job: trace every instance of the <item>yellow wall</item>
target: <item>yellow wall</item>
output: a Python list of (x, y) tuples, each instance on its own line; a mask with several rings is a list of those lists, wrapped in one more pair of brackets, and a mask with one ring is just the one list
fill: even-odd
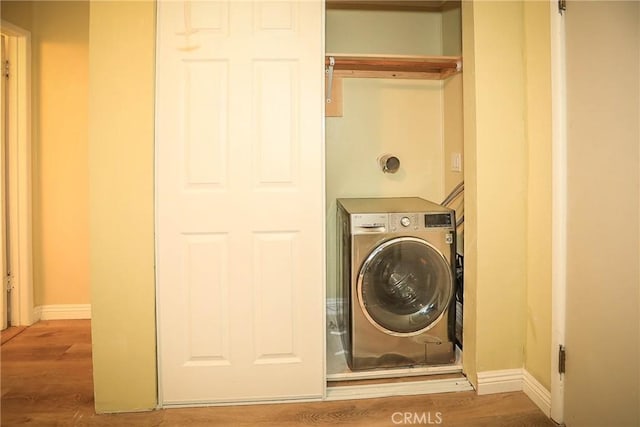
[[(476, 2), (464, 5), (463, 14), (473, 14), (464, 18), (465, 100), (466, 208), (465, 264), (471, 271), (466, 271), (465, 314), (470, 314), (465, 320), (465, 369), (474, 382), (476, 372), (522, 368), (525, 341), (526, 261), (527, 239), (527, 161), (526, 130), (524, 125), (525, 105), (523, 50), (523, 5), (519, 2)], [(475, 348), (475, 360), (468, 360)]]
[(464, 149), (465, 158), (464, 162), (465, 182), (464, 205), (465, 212), (464, 261), (464, 274), (463, 343), (464, 347), (463, 368), (468, 378), (473, 384), (477, 386), (477, 363), (475, 355), (477, 351), (477, 299), (478, 255), (477, 248), (478, 228), (477, 209), (478, 201), (476, 176), (477, 172), (477, 162), (476, 149), (477, 141), (476, 128), (477, 124), (476, 113), (476, 70), (475, 47), (474, 2), (464, 1), (462, 5), (462, 33), (463, 75)]
[(550, 388), (551, 298), (551, 130), (549, 5), (544, 2), (481, 2), (463, 2), (463, 34), (465, 121), (465, 338), (465, 369), (473, 382), (477, 381), (476, 373), (525, 367), (545, 388)]
[(60, 2), (54, 1), (37, 2), (3, 2), (2, 11), (4, 19), (31, 31), (32, 55), (32, 134), (33, 176), (33, 281), (35, 306), (57, 304), (89, 304), (88, 211), (87, 129), (89, 1)]
[[(463, 180), (464, 160), (463, 80), (462, 74), (457, 74), (443, 81), (443, 163), (445, 196), (450, 194), (451, 190)], [(447, 9), (442, 12), (443, 55), (450, 56), (458, 56), (462, 54), (461, 37), (461, 7)], [(462, 196), (448, 206), (456, 210), (456, 215), (459, 219), (464, 213), (464, 197)], [(464, 225), (458, 229), (457, 249), (459, 253), (463, 253), (464, 235)], [(452, 171), (452, 158), (456, 154), (461, 156), (461, 171)]]
[(135, 411), (154, 408), (157, 400), (156, 388), (154, 242), (154, 99), (155, 3), (151, 1), (92, 1), (90, 10), (89, 151), (90, 265), (92, 309), (92, 333), (95, 403), (97, 412)]
[(530, 373), (549, 391), (551, 387), (551, 232), (552, 227), (551, 214), (552, 206), (551, 99), (550, 10), (551, 2), (524, 2), (524, 33), (526, 49), (526, 122), (528, 153), (527, 258), (527, 274), (526, 337), (524, 368)]
[[(451, 157), (453, 153), (463, 154), (464, 137), (463, 132), (463, 90), (462, 85), (463, 79), (462, 74), (457, 74), (443, 81), (443, 123), (444, 129), (443, 133), (444, 139), (444, 186), (446, 195), (463, 179), (463, 173), (451, 170)], [(457, 6), (443, 10), (442, 15), (442, 54), (446, 56), (458, 56), (462, 54), (461, 7)]]
[(464, 138), (463, 99), (463, 78), (462, 74), (456, 74), (443, 82), (443, 127), (444, 148), (443, 159), (444, 185), (445, 195), (448, 195), (453, 188), (463, 180), (463, 171), (458, 172), (452, 170), (452, 157), (454, 153), (461, 154), (461, 165), (464, 170)]

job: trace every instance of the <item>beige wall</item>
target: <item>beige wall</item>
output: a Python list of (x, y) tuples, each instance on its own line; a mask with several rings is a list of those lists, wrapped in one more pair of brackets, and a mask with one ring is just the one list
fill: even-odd
[(92, 333), (95, 404), (97, 412), (114, 412), (153, 409), (157, 403), (154, 252), (154, 97), (155, 5), (154, 1), (92, 1), (90, 12), (90, 100), (89, 105), (90, 265), (92, 310)]
[(88, 217), (88, 204), (87, 129), (89, 5), (88, 1), (59, 2), (55, 1), (36, 2), (2, 2), (2, 15), (4, 19), (31, 31), (32, 55), (32, 139), (33, 171), (33, 281), (35, 306), (57, 304), (89, 304)]
[(551, 295), (551, 145), (549, 4), (542, 2), (463, 2), (463, 34), (465, 122), (465, 330), (465, 370), (473, 382), (477, 381), (476, 373), (525, 367), (545, 388), (550, 388)]
[(456, 153), (462, 156), (461, 166), (464, 170), (464, 132), (463, 99), (463, 78), (462, 74), (456, 74), (443, 82), (443, 147), (443, 159), (444, 185), (445, 195), (448, 195), (455, 186), (462, 181), (464, 176), (463, 171), (452, 171), (452, 156)]
[(549, 391), (551, 387), (551, 253), (552, 166), (551, 143), (551, 103), (550, 8), (551, 2), (524, 2), (524, 33), (526, 52), (525, 68), (526, 88), (526, 125), (528, 153), (527, 249), (526, 334), (524, 367)]
[[(445, 196), (449, 195), (455, 186), (464, 181), (464, 123), (463, 98), (463, 74), (457, 74), (443, 81), (443, 154), (444, 192)], [(443, 56), (457, 56), (462, 55), (461, 6), (444, 9), (442, 13), (442, 28)], [(461, 218), (464, 214), (464, 194), (448, 205), (456, 211), (456, 218)], [(457, 253), (464, 254), (464, 224), (457, 228)], [(452, 166), (453, 155), (459, 155), (461, 171), (453, 171)]]
[(426, 55), (442, 55), (442, 15), (437, 12), (368, 11), (346, 10), (326, 10), (326, 52), (331, 53), (366, 54)]
[(477, 143), (476, 92), (476, 73), (474, 7), (474, 3), (466, 1), (462, 3), (462, 35), (463, 75), (464, 151), (465, 156), (464, 163), (465, 185), (464, 203), (465, 215), (464, 256), (464, 290), (463, 343), (464, 347), (463, 368), (468, 378), (473, 384), (477, 386), (477, 361), (475, 355), (477, 351), (477, 300), (478, 254), (477, 250), (478, 228), (478, 220), (477, 216), (478, 208), (477, 182), (475, 178), (477, 173), (477, 162), (476, 147)]
[(523, 4), (518, 2), (475, 2), (471, 5), (464, 3), (463, 8), (465, 108), (466, 199), (465, 252), (465, 286), (465, 370), (473, 382), (477, 382), (476, 373), (481, 372), (522, 367), (525, 336), (526, 267), (527, 229), (526, 217), (527, 189), (527, 155), (525, 129), (523, 118), (525, 114), (524, 66), (522, 56), (524, 45), (522, 34)]
[[(444, 185), (445, 195), (449, 194), (452, 189), (463, 180), (463, 172), (452, 171), (452, 156), (455, 152), (463, 156), (464, 134), (463, 105), (463, 74), (457, 74), (443, 81), (443, 129), (444, 151), (443, 155)], [(458, 56), (462, 54), (461, 7), (445, 9), (442, 13), (442, 54), (446, 56)]]
[(447, 8), (445, 4), (445, 8), (442, 13), (442, 30), (443, 34), (442, 39), (442, 54), (446, 56), (454, 56), (461, 55), (462, 51), (461, 10), (461, 6), (459, 5)]

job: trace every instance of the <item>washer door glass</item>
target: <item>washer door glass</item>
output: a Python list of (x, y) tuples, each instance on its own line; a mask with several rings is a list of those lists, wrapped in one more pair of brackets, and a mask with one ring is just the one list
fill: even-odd
[(450, 302), (453, 291), (452, 268), (443, 255), (424, 240), (411, 237), (403, 237), (390, 240), (377, 247), (366, 260), (361, 269), (358, 281), (358, 296), (361, 307), (367, 318), (378, 328), (388, 333), (398, 335), (411, 335), (420, 333), (432, 327), (442, 316)]

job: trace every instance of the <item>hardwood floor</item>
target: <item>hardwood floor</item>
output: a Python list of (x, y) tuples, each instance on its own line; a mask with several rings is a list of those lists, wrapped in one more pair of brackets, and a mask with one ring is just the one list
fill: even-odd
[(16, 330), (2, 331), (1, 362), (1, 426), (33, 425), (38, 426), (208, 426), (356, 426), (431, 425), (477, 427), (484, 426), (555, 426), (523, 393), (508, 393), (484, 396), (478, 396), (473, 392), (467, 392), (345, 401), (170, 409), (139, 413), (95, 415), (93, 404), (90, 320), (65, 320), (61, 321), (42, 321), (4, 340)]

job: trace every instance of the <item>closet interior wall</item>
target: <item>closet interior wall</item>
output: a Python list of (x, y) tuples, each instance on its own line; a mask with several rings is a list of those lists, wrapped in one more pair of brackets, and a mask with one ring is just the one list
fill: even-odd
[[(444, 80), (397, 79), (375, 78), (343, 78), (342, 117), (326, 117), (326, 190), (327, 240), (327, 299), (334, 302), (338, 299), (336, 261), (336, 199), (346, 197), (393, 197), (416, 196), (439, 203), (463, 178), (461, 162), (459, 171), (452, 171), (452, 156), (457, 153), (463, 159), (462, 86), (462, 75), (459, 73)], [(356, 10), (326, 10), (326, 54), (456, 56), (461, 54), (460, 7), (453, 7), (430, 11)], [(384, 154), (392, 154), (400, 159), (400, 170), (394, 174), (382, 173), (377, 159)]]

